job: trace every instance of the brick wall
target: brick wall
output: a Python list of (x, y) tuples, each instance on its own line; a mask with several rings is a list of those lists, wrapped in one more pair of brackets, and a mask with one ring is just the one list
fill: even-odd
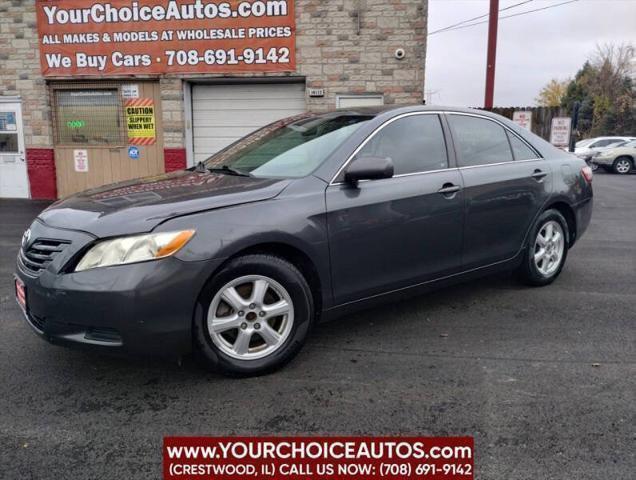
[[(325, 88), (326, 98), (308, 98), (309, 109), (319, 111), (335, 108), (337, 93), (379, 93), (385, 95), (385, 104), (421, 103), (423, 96), (426, 37), (427, 0), (298, 0), (296, 4), (297, 12), (297, 60), (299, 73), (306, 76), (308, 87)], [(394, 55), (397, 48), (403, 48), (407, 54), (403, 60), (397, 60)]]
[[(336, 108), (336, 98), (338, 94), (353, 94), (372, 93), (384, 95), (385, 104), (420, 104), (423, 99), (428, 0), (296, 0), (296, 19), (297, 71), (286, 76), (306, 76), (307, 88), (321, 88), (325, 90), (325, 97), (307, 98), (307, 106), (310, 111), (324, 111)], [(168, 148), (185, 147), (185, 125), (183, 101), (183, 81), (172, 76), (161, 80), (164, 129), (164, 145)], [(401, 60), (395, 59), (395, 50), (402, 47), (407, 55)], [(224, 75), (190, 75), (189, 78), (218, 78)], [(251, 78), (255, 74), (240, 74), (236, 76)], [(282, 76), (279, 74), (263, 74), (257, 76)]]
[[(324, 111), (336, 108), (337, 94), (356, 94), (371, 93), (384, 95), (385, 104), (420, 104), (423, 100), (428, 0), (296, 0), (296, 21), (297, 70), (285, 76), (305, 76), (308, 88), (321, 88), (325, 90), (325, 97), (307, 98), (307, 108), (311, 111)], [(172, 77), (162, 80), (162, 88), (165, 136), (164, 141), (166, 147), (183, 147), (185, 143), (185, 132), (182, 80)], [(280, 77), (282, 74), (238, 74), (237, 77)], [(395, 59), (395, 51), (402, 47), (407, 55), (401, 60)], [(187, 78), (219, 78), (225, 75), (191, 75)]]
[[(297, 30), (297, 71), (287, 75), (306, 77), (308, 87), (325, 89), (325, 98), (307, 98), (308, 110), (321, 111), (335, 108), (337, 94), (366, 93), (384, 94), (386, 104), (421, 103), (424, 84), (424, 62), (426, 51), (426, 24), (428, 0), (296, 0)], [(53, 147), (49, 94), (45, 80), (41, 77), (34, 0), (0, 0), (0, 96), (18, 96), (22, 97), (25, 140), (27, 148)], [(172, 75), (161, 79), (162, 99), (162, 117), (165, 150), (185, 148), (185, 126), (182, 78)], [(407, 54), (403, 60), (397, 60), (394, 55), (397, 48), (403, 48)]]
[(54, 150), (50, 148), (27, 148), (26, 153), (27, 166), (30, 185), (31, 198), (36, 199), (41, 199), (52, 200), (57, 198), (56, 173)]

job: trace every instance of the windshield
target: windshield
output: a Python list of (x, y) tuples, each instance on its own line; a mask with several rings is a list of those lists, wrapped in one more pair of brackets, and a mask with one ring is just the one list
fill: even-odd
[(305, 114), (287, 119), (264, 127), (209, 158), (204, 164), (209, 168), (218, 168), (227, 167), (259, 177), (289, 177), (296, 178), (306, 176), (313, 171), (339, 146), (354, 132), (374, 116), (345, 113), (332, 113), (318, 116)]
[(578, 148), (586, 147), (594, 141), (594, 139), (585, 139), (578, 142), (577, 142), (575, 146)]

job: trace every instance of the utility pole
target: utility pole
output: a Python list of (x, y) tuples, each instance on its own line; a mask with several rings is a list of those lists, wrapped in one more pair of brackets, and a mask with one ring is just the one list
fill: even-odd
[(484, 106), (487, 110), (493, 108), (495, 76), (496, 56), (498, 26), (499, 0), (490, 0), (490, 6), (488, 30), (488, 43), (487, 58), (486, 81), (486, 85)]

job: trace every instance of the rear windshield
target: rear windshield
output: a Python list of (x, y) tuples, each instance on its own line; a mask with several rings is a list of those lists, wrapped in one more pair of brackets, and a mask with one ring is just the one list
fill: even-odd
[(285, 177), (296, 178), (308, 175), (326, 160), (332, 152), (365, 123), (372, 119), (373, 115), (363, 115), (337, 112), (323, 115), (303, 115), (283, 120), (267, 126), (249, 135), (209, 158), (205, 163), (208, 167), (221, 167), (225, 166), (260, 177)]

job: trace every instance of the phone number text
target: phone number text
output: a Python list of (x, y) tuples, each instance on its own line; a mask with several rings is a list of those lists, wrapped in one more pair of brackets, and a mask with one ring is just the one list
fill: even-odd
[(232, 49), (209, 49), (204, 51), (192, 50), (169, 50), (165, 52), (168, 66), (172, 66), (177, 65), (182, 66), (186, 65), (195, 66), (202, 64), (207, 65), (217, 65), (260, 64), (283, 64), (290, 63), (290, 50), (285, 47), (268, 49), (260, 48), (255, 49), (247, 48), (242, 50)]

